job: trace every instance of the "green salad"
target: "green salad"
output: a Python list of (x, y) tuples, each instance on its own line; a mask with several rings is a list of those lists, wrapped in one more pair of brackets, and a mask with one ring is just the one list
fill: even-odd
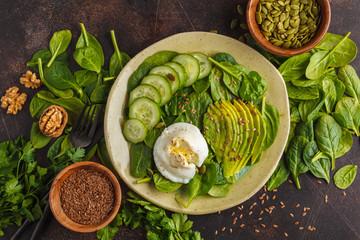
[(128, 108), (126, 112), (128, 119), (123, 125), (123, 135), (130, 144), (130, 171), (133, 176), (140, 179), (136, 183), (153, 182), (157, 190), (164, 192), (171, 192), (181, 189), (187, 192), (189, 199), (187, 204), (177, 201), (184, 207), (188, 207), (192, 200), (198, 196), (207, 194), (214, 197), (225, 197), (236, 182), (247, 170), (261, 158), (262, 152), (272, 145), (279, 129), (280, 117), (276, 108), (266, 102), (264, 95), (267, 89), (266, 80), (255, 71), (237, 63), (235, 59), (228, 53), (218, 53), (212, 57), (199, 52), (191, 53), (179, 53), (172, 51), (161, 51), (147, 58), (131, 76), (128, 82)]

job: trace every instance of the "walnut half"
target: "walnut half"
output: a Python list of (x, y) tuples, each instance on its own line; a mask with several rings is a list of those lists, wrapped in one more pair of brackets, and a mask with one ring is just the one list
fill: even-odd
[(22, 77), (20, 77), (20, 83), (24, 85), (25, 85), (26, 88), (30, 88), (34, 89), (41, 87), (42, 83), (41, 80), (36, 78), (36, 73), (32, 73), (31, 71), (27, 71), (25, 75), (24, 73)]
[(43, 135), (55, 138), (60, 136), (62, 133), (67, 123), (68, 119), (68, 115), (66, 111), (63, 107), (55, 105), (52, 105), (45, 110), (41, 116), (39, 122), (39, 127)]
[(5, 109), (7, 108), (7, 113), (10, 114), (16, 115), (18, 111), (22, 109), (22, 105), (26, 102), (27, 98), (27, 95), (24, 93), (19, 94), (19, 88), (15, 86), (10, 88), (6, 91), (6, 92), (5, 96), (1, 97), (1, 107)]

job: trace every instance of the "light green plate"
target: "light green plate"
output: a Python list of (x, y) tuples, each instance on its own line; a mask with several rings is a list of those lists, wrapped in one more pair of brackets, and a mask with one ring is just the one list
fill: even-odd
[[(213, 213), (222, 210), (235, 206), (245, 201), (254, 195), (267, 181), (275, 169), (284, 149), (288, 135), (290, 123), (288, 98), (285, 84), (283, 78), (274, 66), (259, 53), (246, 45), (232, 38), (217, 34), (205, 32), (187, 32), (174, 35), (164, 39), (148, 47), (135, 56), (125, 67), (117, 78), (110, 92), (106, 109), (105, 118), (105, 138), (108, 151), (113, 164), (118, 173), (125, 183), (134, 191), (146, 199), (155, 204), (166, 209), (176, 212), (196, 215)], [(231, 190), (228, 196), (223, 198), (215, 198), (208, 196), (197, 197), (191, 204), (189, 208), (185, 209), (176, 202), (175, 196), (179, 197), (183, 202), (187, 203), (187, 195), (179, 193), (165, 193), (157, 191), (155, 187), (149, 183), (136, 184), (136, 178), (132, 177), (130, 173), (129, 152), (128, 144), (122, 135), (121, 124), (125, 121), (123, 113), (127, 103), (127, 83), (130, 76), (147, 57), (163, 50), (172, 50), (181, 53), (201, 52), (211, 56), (219, 52), (223, 52), (230, 53), (238, 63), (246, 66), (253, 70), (257, 71), (261, 76), (265, 78), (268, 84), (268, 89), (265, 95), (268, 103), (276, 106), (280, 114), (280, 123), (279, 132), (273, 145), (263, 153), (261, 160), (246, 173)]]

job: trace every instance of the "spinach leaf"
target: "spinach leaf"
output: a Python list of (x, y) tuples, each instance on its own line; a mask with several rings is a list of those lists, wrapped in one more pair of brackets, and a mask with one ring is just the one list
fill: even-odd
[(212, 163), (204, 165), (206, 166), (206, 172), (202, 175), (201, 175), (197, 173), (189, 182), (186, 186), (189, 197), (188, 203), (187, 204), (187, 208), (191, 204), (192, 200), (199, 196), (207, 194), (212, 187), (214, 185), (217, 173), (216, 169), (216, 165), (213, 163)]
[(59, 153), (61, 149), (62, 142), (63, 142), (66, 136), (64, 135), (56, 139), (56, 140), (50, 147), (47, 153), (47, 157), (50, 161), (54, 163), (56, 157)]
[(290, 125), (290, 129), (288, 138), (286, 144), (284, 151), (287, 152), (287, 150), (291, 142), (291, 141), (295, 135), (296, 123), (291, 122)]
[(111, 85), (103, 85), (96, 87), (92, 92), (90, 98), (91, 102), (99, 104), (105, 104), (107, 101), (108, 95), (111, 89)]
[(167, 62), (171, 61), (171, 59), (175, 57), (179, 53), (172, 51), (160, 51), (149, 57), (144, 60), (144, 61), (130, 77), (129, 79), (127, 88), (128, 92), (132, 91), (135, 87), (137, 87), (143, 78), (149, 73), (152, 68), (163, 64)]
[(357, 166), (355, 165), (346, 165), (338, 170), (334, 175), (334, 182), (337, 187), (341, 189), (345, 189), (349, 187), (353, 182), (356, 176), (357, 170)]
[(314, 48), (319, 51), (311, 56), (309, 65), (306, 70), (306, 77), (310, 79), (314, 79), (318, 78), (330, 67), (339, 67), (347, 64), (352, 61), (355, 57), (357, 52), (357, 48), (355, 44), (352, 40), (348, 39), (349, 33), (344, 37), (335, 34), (327, 33), (323, 39), (323, 40)]
[[(175, 93), (171, 99), (170, 99), (169, 103), (164, 106), (165, 111), (168, 116), (172, 116), (179, 115), (182, 113), (185, 108), (186, 104), (187, 104), (188, 104), (190, 99), (189, 96), (193, 91), (191, 87), (185, 87), (185, 88), (178, 90), (176, 94)], [(185, 101), (186, 102), (188, 103), (185, 104)]]
[(224, 177), (223, 173), (223, 169), (221, 167), (220, 163), (216, 162), (215, 163), (217, 170), (217, 174), (215, 182), (215, 184), (220, 185), (222, 185), (228, 183), (228, 179)]
[(209, 76), (210, 87), (212, 99), (215, 101), (219, 101), (221, 99), (229, 100), (229, 94), (227, 88), (224, 84), (222, 80), (223, 76), (222, 71), (216, 67), (214, 67), (211, 71), (211, 72)]
[(239, 93), (240, 97), (247, 101), (251, 101), (255, 102), (259, 101), (266, 91), (267, 89), (267, 84), (265, 80), (258, 73), (254, 71), (252, 71), (247, 74), (242, 75), (244, 76), (244, 77), (243, 81), (239, 90)]
[(290, 112), (290, 122), (292, 122), (296, 123), (301, 121), (300, 114), (299, 110), (298, 109), (297, 103), (294, 100), (290, 99), (289, 98)]
[(39, 58), (41, 59), (43, 64), (47, 64), (51, 58), (51, 52), (47, 49), (44, 49), (40, 50), (34, 54), (31, 60), (26, 63), (27, 67), (31, 67), (35, 72), (39, 72), (38, 64), (38, 60)]
[(207, 90), (210, 86), (210, 82), (208, 78), (204, 78), (199, 80), (198, 79), (195, 83), (194, 82), (192, 86), (196, 93), (202, 93), (206, 91), (207, 91)]
[(336, 101), (337, 94), (336, 93), (336, 89), (334, 83), (331, 79), (325, 78), (324, 78), (322, 82), (322, 88), (325, 93), (325, 105), (326, 111), (329, 115), (331, 113), (335, 105)]
[(346, 129), (344, 128), (342, 128), (342, 131), (339, 145), (336, 151), (336, 153), (335, 157), (338, 158), (342, 156), (350, 150), (352, 146), (353, 140), (351, 133)]
[(97, 153), (100, 159), (102, 164), (108, 168), (119, 178), (118, 174), (114, 167), (112, 163), (109, 155), (107, 149), (104, 137), (98, 142), (97, 146), (98, 145), (97, 149)]
[[(225, 67), (226, 66), (227, 71), (224, 70), (223, 73), (223, 82), (233, 95), (238, 96), (239, 96), (239, 91), (241, 83), (241, 82), (243, 79), (243, 74), (241, 70), (236, 67), (238, 65), (232, 65), (226, 62), (222, 62), (224, 63), (220, 63)], [(233, 77), (236, 75), (238, 77)]]
[(135, 144), (130, 144), (130, 172), (132, 176), (139, 178), (145, 177), (147, 174), (147, 169), (151, 169), (152, 165), (152, 149), (148, 147), (142, 142), (141, 143)]
[(95, 37), (87, 32), (83, 23), (80, 23), (81, 31), (82, 32), (76, 44), (76, 49), (82, 48), (85, 47), (89, 47), (93, 49), (96, 53), (97, 57), (100, 61), (100, 67), (104, 65), (104, 56), (102, 47)]
[(186, 122), (190, 122), (191, 121), (193, 125), (197, 126), (200, 130), (204, 128), (202, 128), (203, 122), (203, 117), (205, 114), (207, 110), (208, 105), (212, 103), (212, 100), (210, 96), (207, 92), (204, 92), (199, 94), (194, 92), (195, 93), (190, 94), (189, 96), (189, 100), (188, 105), (185, 106), (185, 116)]
[(116, 39), (114, 30), (111, 30), (110, 33), (111, 33), (111, 37), (114, 48), (114, 54), (111, 56), (109, 66), (109, 70), (110, 76), (117, 77), (120, 72), (123, 68), (130, 60), (131, 59), (129, 55), (120, 51), (118, 47)]
[(308, 140), (309, 142), (314, 141), (314, 134), (313, 121), (308, 122), (310, 123), (301, 122), (297, 124), (295, 131), (295, 135), (298, 136), (302, 136)]
[(296, 185), (299, 190), (301, 187), (298, 178), (299, 174), (307, 172), (309, 169), (305, 164), (303, 160), (303, 153), (304, 149), (308, 143), (308, 140), (301, 136), (295, 136), (292, 140), (286, 153), (285, 158), (287, 168), (289, 169), (292, 175)]
[(58, 56), (64, 52), (65, 52), (69, 45), (72, 37), (70, 30), (61, 30), (63, 31), (55, 32), (53, 35), (50, 41), (49, 46), (50, 51), (52, 55), (52, 56), (47, 65), (47, 67), (50, 67), (56, 58)]
[(262, 117), (263, 117), (266, 124), (266, 134), (262, 147), (264, 150), (268, 148), (272, 145), (276, 138), (280, 125), (280, 116), (278, 111), (276, 107), (272, 105), (268, 104), (264, 101), (265, 106), (263, 107), (264, 111), (262, 111)]
[(55, 95), (62, 98), (67, 99), (72, 97), (73, 95), (73, 91), (70, 89), (68, 89), (60, 90), (54, 87), (45, 79), (42, 65), (42, 61), (40, 57), (38, 60), (39, 72), (40, 78), (43, 84)]
[(169, 180), (164, 177), (159, 173), (155, 173), (153, 176), (153, 178), (156, 189), (162, 192), (172, 192), (178, 189), (182, 186), (182, 183), (179, 183), (173, 182)]
[(74, 73), (74, 76), (75, 80), (80, 87), (86, 87), (97, 81), (97, 75), (95, 72), (87, 70), (79, 70)]
[(214, 57), (212, 58), (216, 61), (219, 62), (227, 62), (233, 65), (236, 65), (237, 63), (235, 59), (229, 54), (228, 53), (224, 53), (220, 52), (221, 53), (216, 53)]
[(327, 71), (325, 74), (325, 78), (331, 79), (333, 82), (335, 86), (336, 92), (336, 100), (335, 102), (339, 101), (343, 96), (345, 91), (345, 86), (342, 81), (340, 81), (334, 69), (331, 69), (331, 71)]
[(353, 67), (349, 65), (341, 66), (338, 70), (338, 76), (340, 80), (344, 83), (345, 87), (345, 93), (350, 96), (355, 98), (359, 103), (360, 101), (360, 80), (356, 72)]
[(309, 79), (303, 78), (291, 80), (291, 82), (294, 86), (301, 87), (308, 87), (315, 86), (321, 83), (322, 79), (322, 77), (321, 77), (317, 79)]
[(81, 88), (76, 82), (74, 77), (70, 71), (68, 67), (59, 62), (55, 61), (50, 67), (45, 67), (44, 70), (44, 76), (48, 84), (54, 87), (55, 88), (62, 90), (71, 89), (75, 90), (80, 96), (81, 97), (83, 96), (83, 92)]
[(222, 185), (214, 184), (212, 187), (209, 191), (208, 194), (213, 197), (226, 197), (229, 193), (233, 185), (233, 183), (228, 183), (224, 184), (220, 184)]
[(73, 56), (75, 60), (82, 68), (92, 71), (94, 71), (99, 74), (101, 71), (101, 60), (98, 54), (95, 49), (87, 46), (81, 48), (77, 48), (74, 53)]
[(307, 123), (312, 120), (315, 120), (315, 118), (323, 105), (325, 104), (325, 94), (323, 90), (321, 88), (319, 91), (319, 98), (313, 99), (314, 100), (301, 101), (298, 107), (301, 118), (301, 120)]
[(312, 160), (319, 151), (319, 149), (315, 141), (312, 141), (307, 144), (305, 148), (304, 147), (303, 158), (305, 163), (309, 168), (310, 172), (316, 177), (325, 179), (328, 184), (330, 181), (330, 168), (331, 164), (329, 160), (325, 158), (320, 158), (317, 160), (313, 162)]
[(337, 102), (333, 116), (340, 125), (341, 126), (347, 129), (354, 131), (357, 136), (360, 136), (359, 128), (360, 126), (360, 103), (356, 100), (353, 98), (348, 97), (344, 97)]
[(319, 92), (318, 88), (313, 86), (307, 87), (298, 87), (293, 84), (290, 82), (286, 82), (286, 84), (288, 95), (289, 98), (297, 100), (312, 100), (319, 97)]
[(283, 77), (285, 81), (286, 82), (301, 78), (305, 73), (306, 68), (308, 65), (310, 61), (311, 54), (309, 53), (305, 53), (295, 56), (294, 56), (285, 61), (278, 69), (280, 73)]
[(39, 128), (39, 123), (37, 122), (33, 122), (30, 135), (30, 141), (35, 149), (39, 149), (44, 147), (50, 142), (52, 138), (43, 135)]
[(286, 167), (284, 158), (281, 158), (275, 170), (269, 180), (268, 180), (266, 184), (267, 188), (268, 191), (272, 191), (274, 189), (278, 187), (284, 182), (287, 180), (290, 174), (290, 172)]
[[(52, 105), (52, 104), (38, 97), (37, 93), (32, 99), (30, 103), (29, 110), (32, 117), (39, 119), (42, 114), (45, 110), (47, 108)], [(51, 92), (43, 90), (38, 91), (43, 93), (42, 94), (46, 95), (50, 98), (55, 98), (55, 97)]]
[(332, 171), (335, 167), (335, 164), (336, 152), (338, 148), (340, 142), (341, 134), (341, 129), (340, 125), (336, 122), (334, 118), (328, 115), (324, 115), (319, 118), (319, 119), (316, 124), (315, 131), (316, 140), (318, 144), (320, 151), (327, 155), (331, 160), (332, 162)]

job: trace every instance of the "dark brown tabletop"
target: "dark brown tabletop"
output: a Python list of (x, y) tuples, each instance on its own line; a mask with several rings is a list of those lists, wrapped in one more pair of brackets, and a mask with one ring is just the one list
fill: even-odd
[[(135, 56), (141, 50), (161, 39), (176, 33), (191, 31), (205, 31), (216, 30), (221, 34), (236, 38), (245, 33), (241, 28), (230, 29), (230, 21), (238, 16), (240, 22), (245, 23), (245, 16), (239, 16), (235, 8), (239, 3), (246, 7), (247, 1), (215, 0), (125, 0), (81, 1), (49, 0), (26, 1), (16, 0), (0, 0), (0, 96), (4, 95), (7, 88), (17, 85), (21, 91), (28, 94), (28, 100), (17, 116), (8, 115), (4, 109), (0, 109), (0, 141), (12, 140), (22, 134), (27, 140), (30, 135), (30, 129), (33, 121), (28, 110), (31, 98), (37, 91), (24, 88), (19, 82), (19, 77), (27, 71), (26, 63), (36, 51), (47, 47), (53, 32), (65, 29), (71, 30), (73, 38), (69, 49), (74, 50), (76, 40), (80, 34), (79, 22), (84, 23), (87, 30), (97, 38), (103, 47), (107, 63), (113, 51), (110, 35), (110, 30), (114, 29), (117, 37), (119, 48), (131, 56)], [(245, 203), (219, 213), (189, 217), (194, 223), (193, 230), (200, 231), (203, 239), (284, 239), (284, 232), (288, 233), (288, 239), (360, 239), (360, 183), (358, 175), (354, 183), (344, 191), (336, 188), (332, 180), (329, 185), (324, 181), (319, 182), (309, 174), (301, 174), (300, 179), (302, 190), (297, 190), (294, 184), (286, 182), (274, 192), (266, 192), (263, 203), (260, 198), (264, 193), (263, 189)], [(352, 32), (350, 38), (360, 46), (360, 3), (356, 0), (331, 0), (332, 18), (329, 32), (344, 35), (348, 32)], [(82, 234), (70, 231), (63, 227), (52, 217), (42, 232), (40, 239), (96, 239), (96, 233)], [(337, 168), (349, 164), (360, 164), (360, 148), (359, 139), (354, 137), (352, 149), (337, 161)], [(145, 232), (139, 229), (135, 230), (125, 227), (121, 227), (115, 239), (146, 239)], [(46, 150), (37, 151), (39, 163), (45, 164)], [(9, 239), (17, 228), (10, 227), (5, 230), (5, 236), (0, 238)], [(360, 74), (360, 61), (358, 56), (351, 64)], [(123, 195), (128, 189), (122, 181)], [(315, 231), (308, 231), (308, 226), (316, 227)], [(26, 234), (20, 239), (28, 239), (30, 235)], [(271, 207), (275, 206), (270, 215), (268, 212)], [(76, 65), (72, 59), (71, 65)], [(328, 201), (324, 202), (327, 195)]]

